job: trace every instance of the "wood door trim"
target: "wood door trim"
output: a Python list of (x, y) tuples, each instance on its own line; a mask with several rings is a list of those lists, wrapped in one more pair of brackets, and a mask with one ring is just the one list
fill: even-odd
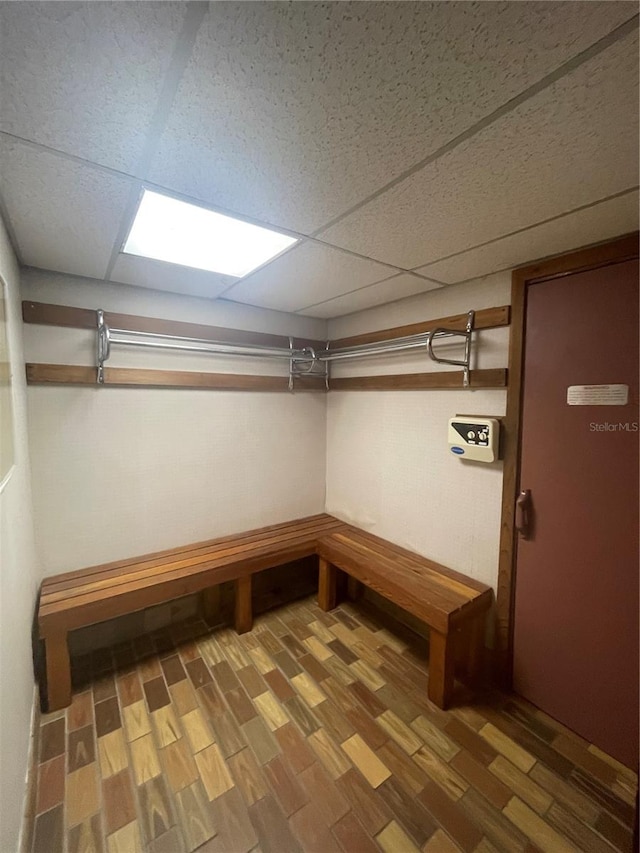
[(515, 586), (515, 566), (517, 547), (514, 525), (515, 503), (519, 486), (521, 442), (522, 394), (524, 358), (526, 308), (528, 285), (638, 258), (638, 231), (618, 239), (545, 260), (514, 270), (512, 276), (511, 330), (510, 337), (506, 415), (503, 421), (503, 451), (504, 467), (498, 577), (496, 599), (497, 623), (496, 675), (505, 686), (510, 687), (512, 682), (513, 650), (513, 621)]

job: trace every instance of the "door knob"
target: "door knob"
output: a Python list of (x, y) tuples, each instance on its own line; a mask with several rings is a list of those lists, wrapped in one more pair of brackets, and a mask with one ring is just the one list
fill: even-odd
[(530, 531), (531, 499), (531, 494), (530, 490), (521, 490), (516, 501), (515, 526), (521, 538), (528, 539)]

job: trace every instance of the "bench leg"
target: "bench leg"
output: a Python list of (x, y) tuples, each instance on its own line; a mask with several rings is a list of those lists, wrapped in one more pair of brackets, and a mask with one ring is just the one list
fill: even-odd
[(49, 713), (67, 707), (71, 702), (71, 679), (70, 662), (67, 638), (67, 631), (45, 637), (45, 653), (47, 684), (47, 700)]
[(358, 601), (362, 597), (364, 590), (364, 585), (358, 580), (350, 575), (347, 578), (347, 595), (350, 601)]
[(428, 685), (428, 698), (441, 709), (446, 709), (450, 704), (453, 692), (454, 683), (455, 653), (453, 635), (448, 636), (431, 629), (430, 634), (429, 678)]
[(465, 667), (466, 676), (472, 684), (477, 684), (481, 682), (483, 676), (484, 660), (484, 651), (485, 619), (484, 614), (472, 620), (468, 630), (468, 644), (466, 652)]
[(332, 564), (320, 557), (319, 560), (319, 577), (318, 606), (324, 611), (328, 611), (334, 609), (337, 603), (337, 568)]
[(238, 634), (242, 634), (251, 631), (253, 623), (252, 610), (252, 588), (251, 575), (235, 579), (235, 628)]
[(212, 625), (217, 624), (220, 620), (220, 603), (221, 601), (220, 586), (218, 585), (203, 590), (200, 595), (200, 608), (202, 616), (206, 622)]

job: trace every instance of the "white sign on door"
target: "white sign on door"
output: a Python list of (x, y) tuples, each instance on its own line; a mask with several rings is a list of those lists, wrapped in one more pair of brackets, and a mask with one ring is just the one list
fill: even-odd
[(569, 386), (567, 390), (567, 405), (588, 405), (592, 406), (601, 405), (610, 405), (620, 406), (628, 404), (628, 385), (624, 384), (605, 384), (601, 385), (579, 385)]

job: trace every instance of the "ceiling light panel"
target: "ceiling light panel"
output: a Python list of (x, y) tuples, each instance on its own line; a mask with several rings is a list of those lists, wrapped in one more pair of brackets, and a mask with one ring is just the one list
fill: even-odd
[(277, 256), (297, 242), (296, 238), (155, 192), (144, 190), (134, 221), (122, 252), (188, 267), (209, 271), (236, 278), (241, 278)]

